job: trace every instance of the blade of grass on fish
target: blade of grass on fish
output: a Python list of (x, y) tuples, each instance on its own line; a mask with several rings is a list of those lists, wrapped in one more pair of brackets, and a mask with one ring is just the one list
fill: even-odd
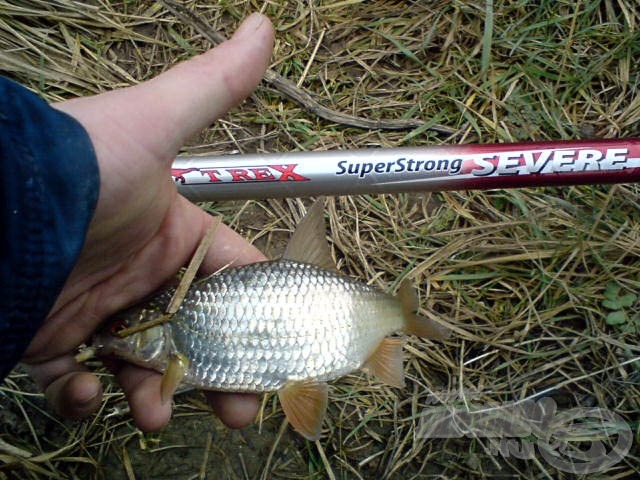
[(194, 255), (177, 288), (165, 313), (172, 315), (176, 313), (179, 308), (201, 265), (212, 243), (215, 233), (222, 220), (218, 217), (212, 223), (207, 230), (206, 234), (201, 241)]
[(164, 315), (156, 319), (146, 322), (141, 323), (132, 327), (124, 329), (118, 332), (119, 337), (124, 338), (138, 332), (169, 322), (179, 308), (183, 301), (185, 296), (195, 277), (213, 240), (214, 235), (221, 221), (219, 217), (212, 222), (205, 235), (202, 239), (175, 291)]

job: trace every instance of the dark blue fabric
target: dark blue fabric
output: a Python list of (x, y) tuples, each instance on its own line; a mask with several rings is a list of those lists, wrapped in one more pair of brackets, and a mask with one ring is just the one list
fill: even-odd
[(97, 201), (99, 186), (99, 172), (92, 144), (84, 128), (73, 118), (52, 108), (33, 93), (11, 81), (0, 77), (0, 381), (6, 375), (19, 359), (52, 306), (79, 255)]

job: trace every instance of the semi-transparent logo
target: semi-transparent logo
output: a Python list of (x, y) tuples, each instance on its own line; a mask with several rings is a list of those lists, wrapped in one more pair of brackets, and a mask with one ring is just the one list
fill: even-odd
[(633, 433), (628, 423), (619, 415), (607, 409), (578, 407), (559, 411), (555, 401), (547, 397), (536, 400), (527, 400), (516, 402), (482, 404), (474, 403), (474, 398), (479, 397), (477, 392), (452, 397), (451, 393), (434, 394), (429, 397), (430, 406), (421, 414), (418, 433), (422, 438), (482, 438), (487, 453), (507, 457), (511, 456), (521, 459), (533, 459), (538, 455), (557, 470), (578, 474), (585, 474), (604, 471), (622, 460), (629, 451), (633, 441)]

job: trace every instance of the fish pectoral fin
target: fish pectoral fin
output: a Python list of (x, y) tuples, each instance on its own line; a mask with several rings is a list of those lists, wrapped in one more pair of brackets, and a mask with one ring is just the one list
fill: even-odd
[(293, 428), (309, 440), (314, 441), (320, 439), (322, 423), (326, 412), (328, 400), (328, 385), (325, 383), (299, 381), (301, 382), (291, 382), (285, 385), (278, 393), (279, 399), (286, 416)]
[(404, 387), (404, 376), (402, 350), (404, 343), (404, 338), (387, 337), (383, 339), (381, 343), (370, 357), (366, 361), (362, 368), (366, 372), (372, 375), (382, 382), (392, 386), (400, 388)]
[(163, 375), (161, 383), (161, 401), (163, 405), (172, 398), (174, 393), (184, 377), (187, 371), (189, 363), (188, 359), (183, 355), (179, 353), (174, 353), (169, 358), (166, 370)]
[(283, 256), (284, 259), (311, 264), (324, 268), (332, 270), (336, 270), (336, 266), (331, 256), (329, 244), (326, 238), (326, 229), (323, 215), (325, 199), (321, 197), (310, 207), (307, 213), (300, 222), (296, 228), (290, 240)]

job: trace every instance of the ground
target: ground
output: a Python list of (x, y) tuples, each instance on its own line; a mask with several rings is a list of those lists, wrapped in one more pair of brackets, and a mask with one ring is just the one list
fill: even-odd
[[(257, 423), (239, 432), (221, 426), (197, 391), (177, 396), (175, 417), (163, 432), (144, 435), (132, 426), (116, 384), (103, 372), (107, 393), (101, 412), (83, 423), (58, 419), (19, 368), (0, 387), (0, 477), (33, 479), (362, 478), (583, 478), (558, 461), (601, 440), (606, 452), (622, 448), (615, 461), (594, 470), (602, 478), (637, 478), (639, 471), (640, 353), (640, 186), (634, 184), (340, 197), (327, 201), (328, 234), (340, 271), (392, 291), (405, 276), (411, 278), (420, 289), (421, 312), (448, 323), (454, 332), (444, 343), (410, 338), (405, 352), (406, 388), (401, 390), (381, 385), (358, 373), (332, 383), (323, 439), (311, 444), (289, 429), (274, 395), (265, 397)], [(397, 130), (361, 128), (322, 118), (263, 83), (254, 96), (184, 147), (186, 153), (242, 153), (640, 136), (640, 2), (631, 0), (583, 2), (439, 1), (253, 1), (181, 2), (214, 31), (228, 36), (247, 13), (261, 9), (272, 18), (278, 33), (272, 68), (336, 112), (374, 120), (419, 120), (412, 128)], [(177, 16), (161, 1), (92, 2), (0, 0), (0, 70), (52, 101), (136, 84), (211, 46), (191, 19)], [(281, 253), (307, 199), (211, 203), (203, 205), (273, 257)], [(444, 430), (424, 430), (436, 416), (494, 406), (504, 414), (514, 402), (535, 406), (540, 417), (554, 420), (541, 430), (493, 440), (481, 435), (444, 435)], [(582, 410), (574, 430), (561, 429), (563, 417), (579, 408), (608, 412), (607, 422), (594, 422), (593, 410)], [(553, 444), (564, 431), (569, 442)], [(550, 444), (559, 457), (542, 453)]]

